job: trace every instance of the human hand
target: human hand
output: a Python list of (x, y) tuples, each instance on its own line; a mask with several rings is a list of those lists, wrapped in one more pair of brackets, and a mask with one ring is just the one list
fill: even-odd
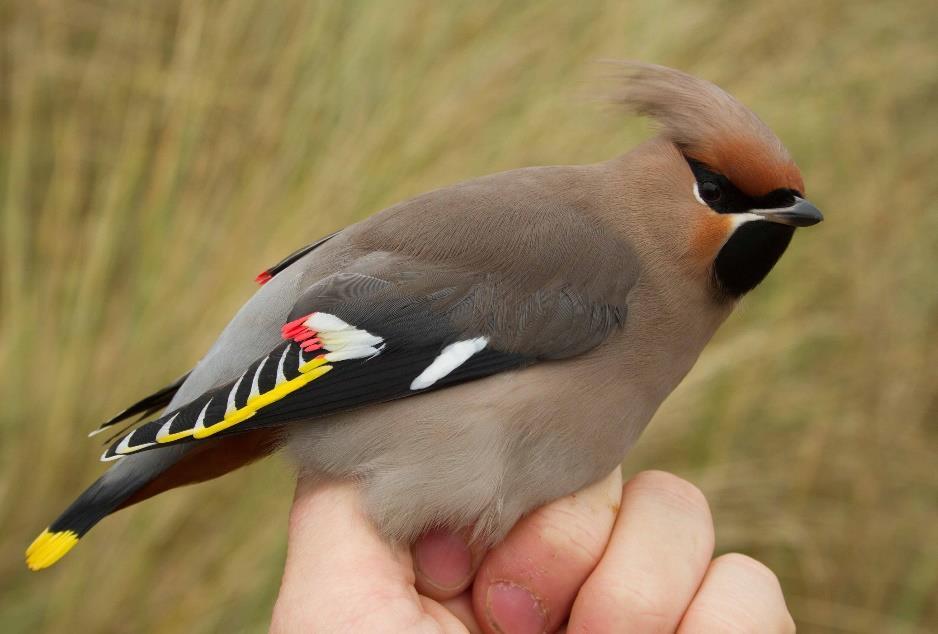
[(622, 486), (619, 471), (577, 493), (544, 506), (519, 522), (502, 543), (486, 553), (466, 543), (458, 534), (426, 534), (411, 550), (390, 547), (380, 538), (363, 515), (356, 490), (350, 483), (319, 486), (300, 481), (290, 518), (288, 555), (280, 594), (274, 609), (271, 630), (278, 634), (301, 632), (477, 632), (509, 634), (535, 632), (592, 632), (767, 633), (796, 631), (776, 577), (766, 566), (744, 555), (731, 554), (712, 559), (714, 536), (709, 508), (703, 494), (688, 482), (665, 472), (642, 472)]

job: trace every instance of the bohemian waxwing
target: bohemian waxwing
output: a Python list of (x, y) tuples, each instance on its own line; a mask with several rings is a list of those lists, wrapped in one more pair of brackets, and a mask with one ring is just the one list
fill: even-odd
[(74, 502), (26, 551), (27, 566), (37, 570), (53, 564), (104, 516), (169, 489), (213, 478), (286, 446), (304, 473), (327, 479), (359, 481), (367, 514), (388, 540), (410, 541), (430, 527), (474, 527), (476, 539), (494, 544), (528, 511), (595, 482), (618, 465), (665, 397), (676, 387), (740, 297), (760, 283), (784, 252), (796, 228), (821, 222), (821, 213), (805, 199), (801, 174), (781, 142), (752, 112), (713, 84), (661, 66), (626, 64), (619, 102), (631, 111), (654, 118), (661, 133), (624, 155), (595, 165), (524, 168), (475, 179), (413, 198), (301, 249), (258, 276), (263, 286), (238, 312), (202, 360), (188, 374), (105, 422), (99, 431), (138, 415), (162, 414), (115, 439), (101, 457), (115, 464)]

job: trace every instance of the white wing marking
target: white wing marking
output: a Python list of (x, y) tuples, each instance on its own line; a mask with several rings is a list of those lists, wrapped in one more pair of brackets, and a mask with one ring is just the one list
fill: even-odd
[(460, 366), (475, 354), (484, 349), (488, 342), (488, 338), (483, 336), (468, 340), (459, 341), (446, 346), (427, 368), (413, 380), (410, 386), (410, 390), (419, 390), (428, 388)]

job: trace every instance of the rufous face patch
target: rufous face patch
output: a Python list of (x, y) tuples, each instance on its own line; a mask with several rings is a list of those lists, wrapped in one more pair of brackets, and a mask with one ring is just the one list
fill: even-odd
[(734, 220), (730, 214), (718, 214), (707, 209), (700, 214), (699, 218), (695, 224), (691, 240), (690, 252), (695, 262), (709, 266), (734, 229)]

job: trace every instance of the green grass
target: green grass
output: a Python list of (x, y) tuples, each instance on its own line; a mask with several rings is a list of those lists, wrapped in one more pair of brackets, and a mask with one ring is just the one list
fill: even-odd
[(938, 131), (933, 114), (938, 94), (938, 13), (931, 2), (626, 2), (230, 2), (9, 0), (0, 5), (0, 492), (0, 628), (5, 632), (174, 632), (263, 631), (279, 581), (292, 476), (284, 463), (274, 459), (212, 483), (175, 492), (104, 521), (60, 566), (38, 575), (25, 571), (21, 550), (101, 469), (87, 431), (122, 405), (174, 377), (196, 360), (252, 289), (252, 276), (293, 248), (408, 196), (464, 178), (523, 165), (597, 161), (623, 152), (648, 134), (647, 125), (600, 108), (588, 98), (598, 57), (638, 58), (673, 65), (717, 81), (757, 110), (787, 144), (802, 167), (810, 196), (826, 213), (827, 222), (798, 236), (778, 268), (729, 321), (627, 460), (626, 469), (665, 467), (701, 485), (714, 507), (719, 550), (751, 553), (778, 571), (801, 632), (920, 633), (938, 631), (938, 283)]

